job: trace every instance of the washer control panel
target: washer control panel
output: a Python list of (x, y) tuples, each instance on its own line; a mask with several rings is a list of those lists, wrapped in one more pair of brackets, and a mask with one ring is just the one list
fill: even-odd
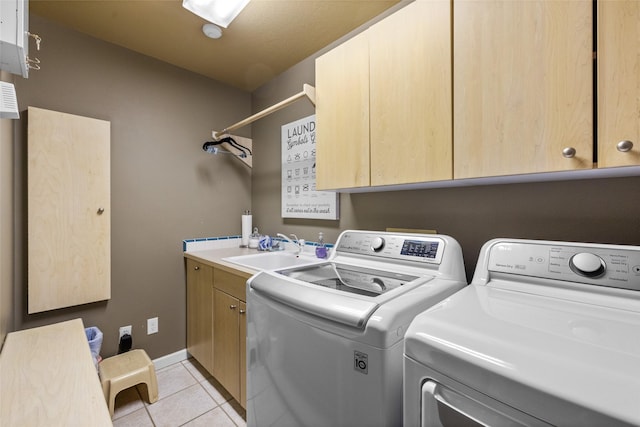
[(627, 289), (640, 290), (640, 247), (631, 246), (561, 243), (537, 243), (499, 242), (491, 247), (487, 266), (489, 271), (508, 273), (541, 278), (553, 279)]
[(344, 232), (336, 245), (336, 251), (368, 256), (388, 258), (399, 260), (418, 262), (439, 264), (441, 262), (445, 246), (445, 241), (439, 237), (422, 235), (402, 235), (389, 233), (361, 232)]

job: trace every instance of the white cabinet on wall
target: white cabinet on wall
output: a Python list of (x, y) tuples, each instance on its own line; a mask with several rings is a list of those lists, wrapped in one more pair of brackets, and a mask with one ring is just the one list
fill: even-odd
[(28, 190), (28, 312), (33, 313), (110, 299), (111, 268), (110, 221), (110, 122), (42, 109), (29, 107), (27, 116), (28, 126), (27, 172)]
[(28, 57), (28, 21), (29, 9), (27, 0), (0, 0), (0, 69), (7, 71), (11, 73), (20, 75), (27, 79), (29, 69), (27, 57)]

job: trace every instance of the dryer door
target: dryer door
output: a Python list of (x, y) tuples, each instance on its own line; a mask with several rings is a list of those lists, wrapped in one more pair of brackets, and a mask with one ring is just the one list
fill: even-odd
[(421, 427), (448, 427), (511, 426), (515, 427), (528, 426), (551, 426), (551, 425), (508, 406), (486, 396), (479, 394), (473, 398), (459, 393), (432, 380), (428, 380), (422, 386)]

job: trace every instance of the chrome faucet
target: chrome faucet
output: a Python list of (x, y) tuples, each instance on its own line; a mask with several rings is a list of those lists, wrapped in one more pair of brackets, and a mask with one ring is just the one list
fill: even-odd
[(287, 242), (294, 244), (297, 248), (297, 249), (295, 253), (298, 257), (301, 254), (304, 248), (305, 242), (304, 240), (300, 239), (294, 234), (289, 235), (295, 240), (292, 240), (287, 236), (281, 233), (277, 233), (277, 236), (283, 239)]

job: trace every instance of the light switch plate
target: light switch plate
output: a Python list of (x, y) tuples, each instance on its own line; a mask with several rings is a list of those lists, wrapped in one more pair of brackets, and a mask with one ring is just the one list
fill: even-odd
[(149, 318), (147, 321), (147, 333), (148, 335), (158, 333), (158, 318), (156, 317), (154, 318)]

